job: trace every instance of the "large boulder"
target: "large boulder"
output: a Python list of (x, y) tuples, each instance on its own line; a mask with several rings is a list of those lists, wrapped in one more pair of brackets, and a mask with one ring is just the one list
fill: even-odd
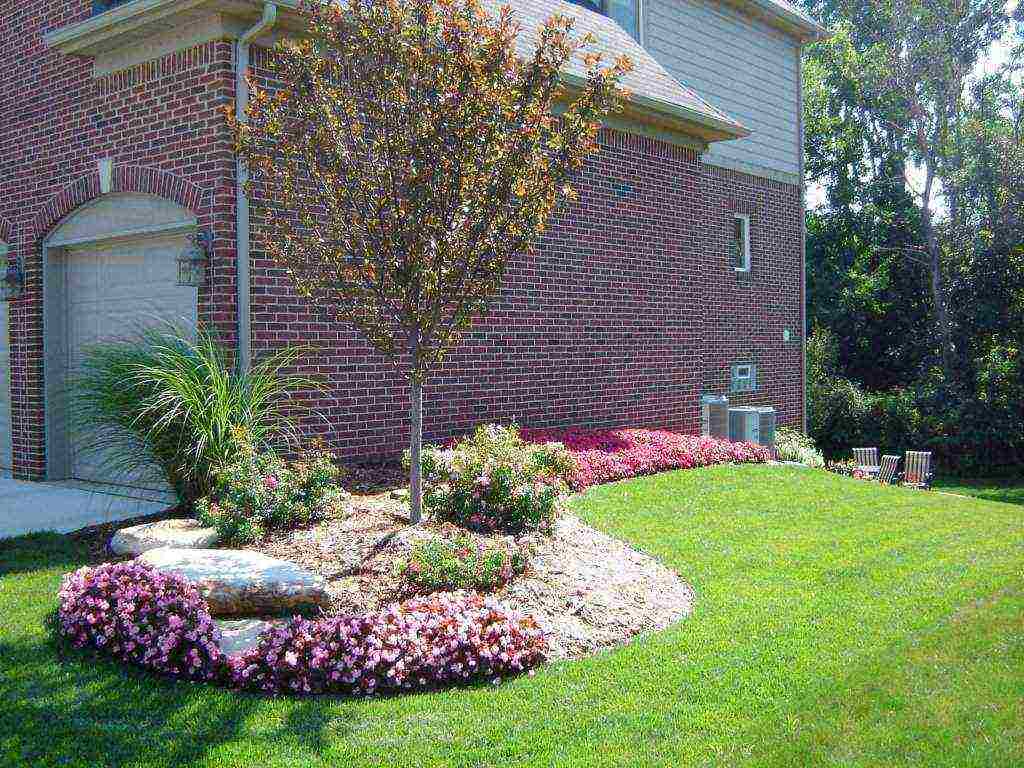
[(203, 549), (211, 547), (218, 543), (220, 537), (216, 529), (205, 527), (196, 519), (170, 519), (128, 527), (118, 530), (110, 540), (110, 548), (115, 554), (136, 556), (153, 549), (164, 547), (191, 549)]
[(179, 573), (198, 587), (208, 602), (211, 614), (215, 616), (257, 616), (274, 614), (305, 608), (327, 607), (329, 599), (324, 578), (290, 562), (269, 557), (256, 552), (240, 550), (157, 548), (145, 553), (138, 559), (161, 570)]

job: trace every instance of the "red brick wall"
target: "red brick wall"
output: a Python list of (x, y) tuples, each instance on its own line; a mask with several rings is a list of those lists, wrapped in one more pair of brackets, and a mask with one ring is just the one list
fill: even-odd
[[(732, 363), (753, 363), (757, 368), (757, 390), (751, 394), (729, 394), (731, 405), (773, 405), (779, 413), (779, 423), (802, 429), (804, 390), (802, 363), (803, 333), (801, 219), (802, 211), (799, 187), (706, 165), (702, 166), (702, 198), (705, 219), (702, 383), (705, 392), (728, 395)], [(751, 266), (749, 274), (735, 271), (732, 260), (734, 213), (750, 216)], [(790, 341), (784, 341), (784, 330), (790, 331)]]
[[(700, 217), (696, 214), (701, 170), (694, 151), (622, 133), (604, 132), (600, 157), (589, 163), (578, 186), (581, 202), (559, 212), (532, 254), (513, 263), (491, 312), (469, 332), (425, 391), (425, 434), (431, 440), (467, 430), (484, 419), (513, 420), (532, 426), (582, 424), (611, 426), (626, 424), (696, 429), (700, 376)], [(317, 318), (286, 286), (283, 271), (256, 252), (254, 264), (254, 342), (257, 352), (287, 342), (308, 342), (320, 348), (312, 367), (331, 380), (332, 397), (318, 403), (329, 416), (331, 441), (349, 455), (391, 454), (407, 443), (407, 389), (392, 367), (354, 334)], [(254, 218), (256, 242), (259, 216)]]
[(228, 135), (218, 109), (233, 99), (232, 50), (230, 43), (212, 43), (110, 76), (93, 79), (91, 61), (63, 56), (45, 47), (41, 38), (47, 31), (88, 18), (91, 0), (19, 0), (1, 3), (0, 30), (0, 216), (11, 221), (13, 251), (23, 259), (26, 272), (26, 295), (10, 304), (13, 444), (16, 475), (39, 478), (45, 470), (45, 425), (43, 403), (42, 241), (61, 216), (99, 194), (98, 159), (112, 157), (117, 164), (114, 190), (150, 192), (171, 197), (195, 210), (201, 225), (214, 229), (216, 252), (211, 289), (200, 292), (200, 316), (233, 332), (234, 312), (230, 296), (233, 289), (233, 163)]
[[(757, 362), (760, 390), (748, 400), (775, 405), (795, 425), (803, 408), (799, 342), (782, 343), (783, 327), (800, 336), (800, 212), (797, 188), (704, 166), (693, 151), (646, 138), (606, 130), (600, 155), (588, 165), (579, 183), (580, 202), (558, 212), (533, 254), (514, 263), (492, 311), (465, 337), (427, 389), (425, 427), (429, 439), (443, 438), (491, 418), (531, 425), (645, 425), (697, 430), (699, 393), (725, 391), (730, 362)], [(40, 477), (45, 467), (43, 395), (41, 242), (61, 216), (99, 193), (96, 160), (112, 156), (119, 167), (114, 188), (168, 195), (190, 208), (216, 235), (211, 285), (200, 292), (200, 316), (234, 337), (234, 164), (221, 108), (234, 98), (230, 43), (213, 43), (94, 81), (90, 64), (45, 50), (41, 33), (87, 16), (87, 0), (28, 0), (0, 19), (0, 113), (14, 120), (0, 120), (0, 218), (11, 221), (15, 251), (26, 260), (27, 295), (11, 305), (15, 472), (24, 477)], [(294, 295), (283, 273), (258, 250), (259, 210), (253, 215), (253, 335), (256, 354), (279, 344), (303, 342), (319, 350), (305, 362), (329, 382), (329, 392), (315, 403), (328, 419), (310, 424), (350, 457), (396, 453), (407, 441), (407, 392), (399, 376), (350, 329), (316, 316)], [(727, 261), (733, 210), (751, 213), (754, 260), (750, 278), (741, 284)]]

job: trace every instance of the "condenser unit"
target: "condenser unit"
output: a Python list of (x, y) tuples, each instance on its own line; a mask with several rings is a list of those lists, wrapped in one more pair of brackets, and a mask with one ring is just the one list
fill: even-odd
[(702, 435), (712, 436), (723, 440), (728, 439), (729, 429), (729, 415), (728, 398), (724, 396), (703, 395), (701, 399), (701, 429)]
[(774, 445), (776, 414), (774, 408), (768, 407), (731, 407), (728, 412), (729, 432), (729, 439), (734, 442), (749, 442), (766, 446)]

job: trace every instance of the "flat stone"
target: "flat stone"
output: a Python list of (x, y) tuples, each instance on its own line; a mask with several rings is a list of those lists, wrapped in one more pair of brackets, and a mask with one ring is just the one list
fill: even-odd
[(138, 559), (162, 570), (179, 573), (197, 586), (207, 601), (213, 616), (263, 616), (304, 608), (326, 607), (330, 600), (323, 577), (290, 562), (269, 557), (260, 553), (245, 550), (184, 549), (167, 547), (149, 550)]
[(171, 519), (138, 525), (118, 530), (111, 539), (110, 548), (114, 553), (124, 555), (139, 555), (150, 550), (162, 547), (171, 547), (185, 549), (200, 549), (212, 547), (219, 541), (220, 537), (215, 528), (204, 527), (197, 519)]
[(227, 655), (231, 655), (245, 652), (255, 646), (263, 632), (272, 627), (272, 622), (260, 619), (216, 619), (215, 622), (221, 633), (220, 648)]

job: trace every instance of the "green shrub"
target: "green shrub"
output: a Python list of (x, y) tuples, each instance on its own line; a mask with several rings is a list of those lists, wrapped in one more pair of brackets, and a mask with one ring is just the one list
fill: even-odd
[(837, 346), (831, 333), (816, 328), (807, 341), (809, 432), (828, 459), (849, 458), (852, 447), (869, 446), (879, 447), (882, 453), (902, 454), (905, 450), (924, 450), (933, 452), (935, 466), (946, 473), (987, 475), (1018, 471), (1024, 456), (1024, 370), (1018, 346), (993, 338), (968, 363), (955, 382), (947, 381), (940, 368), (931, 368), (907, 386), (885, 392), (868, 392), (838, 374)]
[(337, 484), (342, 474), (331, 454), (322, 449), (311, 450), (299, 460), (287, 461), (270, 452), (258, 453), (243, 447), (235, 461), (217, 472), (214, 489), (210, 496), (199, 499), (195, 504), (197, 517), (204, 525), (215, 527), (226, 543), (245, 544), (262, 538), (268, 530), (302, 526), (342, 512), (348, 494)]
[(230, 463), (239, 450), (236, 435), (262, 450), (279, 443), (297, 444), (297, 426), (305, 410), (289, 397), (296, 392), (318, 388), (317, 382), (307, 377), (284, 372), (295, 364), (303, 350), (297, 347), (284, 348), (256, 361), (248, 372), (238, 373), (228, 350), (210, 333), (201, 329), (195, 334), (169, 327), (143, 331), (125, 340), (94, 345), (86, 353), (81, 368), (69, 383), (69, 414), (79, 449), (97, 456), (112, 477), (128, 475), (155, 463), (184, 504), (210, 493), (216, 472)]
[(428, 594), (433, 592), (458, 590), (491, 591), (508, 583), (514, 576), (523, 572), (528, 564), (528, 551), (508, 541), (482, 543), (469, 534), (445, 525), (441, 535), (416, 543), (408, 559), (400, 565), (399, 571), (409, 593)]
[(815, 468), (822, 468), (826, 465), (824, 458), (810, 437), (796, 430), (781, 426), (776, 432), (775, 439), (775, 446), (777, 458), (781, 461), (793, 461), (802, 463)]
[(563, 445), (556, 443), (539, 445), (525, 443), (516, 427), (484, 425), (449, 449), (427, 448), (422, 452), (422, 469), (425, 482), (424, 505), (435, 517), (476, 530), (515, 533), (531, 530), (549, 530), (554, 521), (560, 501), (568, 491), (568, 482), (576, 463)]

